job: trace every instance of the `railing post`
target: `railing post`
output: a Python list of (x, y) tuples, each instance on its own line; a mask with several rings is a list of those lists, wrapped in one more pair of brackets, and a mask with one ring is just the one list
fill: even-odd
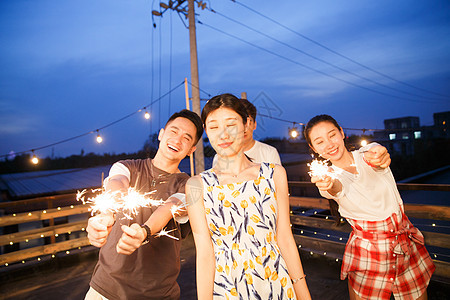
[[(48, 204), (48, 209), (54, 208), (53, 207), (53, 200), (51, 197), (50, 200), (49, 198), (47, 202)], [(50, 237), (50, 243), (53, 244), (56, 242), (55, 236), (53, 233)], [(49, 220), (49, 226), (54, 226), (54, 219), (52, 218), (50, 219)]]

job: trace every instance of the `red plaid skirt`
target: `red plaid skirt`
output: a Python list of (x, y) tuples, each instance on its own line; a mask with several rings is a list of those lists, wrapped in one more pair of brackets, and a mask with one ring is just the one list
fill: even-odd
[(435, 266), (424, 245), (424, 238), (420, 231), (412, 225), (403, 211), (401, 217), (395, 213), (383, 221), (365, 221), (348, 219), (353, 229), (346, 246), (341, 272), (342, 281), (348, 276), (350, 285), (357, 294), (364, 299), (389, 299), (393, 292), (395, 299), (416, 299), (424, 293), (428, 285)]

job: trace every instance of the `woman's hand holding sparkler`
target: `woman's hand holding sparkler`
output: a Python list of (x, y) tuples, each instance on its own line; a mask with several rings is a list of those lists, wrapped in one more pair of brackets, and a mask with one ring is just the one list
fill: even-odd
[(88, 234), (88, 238), (91, 244), (96, 247), (102, 247), (105, 243), (115, 221), (114, 217), (112, 213), (103, 213), (90, 218), (88, 219), (88, 225), (86, 230)]
[(128, 255), (132, 254), (136, 249), (138, 249), (146, 238), (147, 233), (138, 223), (134, 223), (130, 226), (122, 225), (121, 228), (123, 233), (120, 239), (117, 244), (116, 249), (118, 253)]
[(388, 152), (386, 148), (380, 145), (376, 145), (367, 151), (363, 153), (363, 158), (366, 163), (372, 167), (377, 168), (384, 168), (382, 169), (389, 167), (389, 166), (391, 162), (390, 154)]
[(342, 185), (340, 181), (333, 177), (326, 175), (322, 176), (312, 176), (311, 178), (311, 182), (315, 184), (320, 191), (328, 192), (332, 195), (336, 195), (338, 193), (342, 190)]

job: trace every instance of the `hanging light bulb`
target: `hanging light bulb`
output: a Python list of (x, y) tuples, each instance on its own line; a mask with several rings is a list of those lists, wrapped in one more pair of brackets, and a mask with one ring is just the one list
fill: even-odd
[(360, 143), (362, 147), (366, 146), (368, 144), (367, 140), (363, 139), (362, 139)]
[(293, 139), (297, 139), (299, 136), (299, 131), (297, 127), (296, 126), (295, 127), (296, 123), (293, 123), (293, 127), (291, 128), (289, 128), (289, 136)]
[(96, 140), (98, 144), (99, 142), (99, 144), (102, 143), (103, 139), (99, 133), (99, 130), (97, 130), (97, 136)]
[(39, 162), (39, 160), (37, 156), (35, 154), (33, 149), (32, 151), (33, 157), (32, 155), (31, 162), (35, 165), (37, 165)]
[(146, 110), (144, 115), (145, 119), (148, 119), (146, 120), (150, 119), (150, 113), (147, 111)]

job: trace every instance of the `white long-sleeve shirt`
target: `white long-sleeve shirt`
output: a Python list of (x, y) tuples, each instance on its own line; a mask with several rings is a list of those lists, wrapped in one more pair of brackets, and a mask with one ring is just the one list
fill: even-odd
[(352, 152), (357, 170), (357, 174), (353, 174), (335, 166), (332, 167), (337, 176), (337, 178), (342, 184), (342, 191), (333, 196), (326, 192), (320, 192), (323, 197), (336, 200), (339, 205), (339, 211), (342, 217), (359, 220), (376, 221), (384, 220), (389, 217), (392, 213), (398, 213), (403, 202), (398, 191), (395, 180), (390, 168), (377, 170), (369, 166), (363, 159), (363, 152), (376, 145), (373, 143)]

